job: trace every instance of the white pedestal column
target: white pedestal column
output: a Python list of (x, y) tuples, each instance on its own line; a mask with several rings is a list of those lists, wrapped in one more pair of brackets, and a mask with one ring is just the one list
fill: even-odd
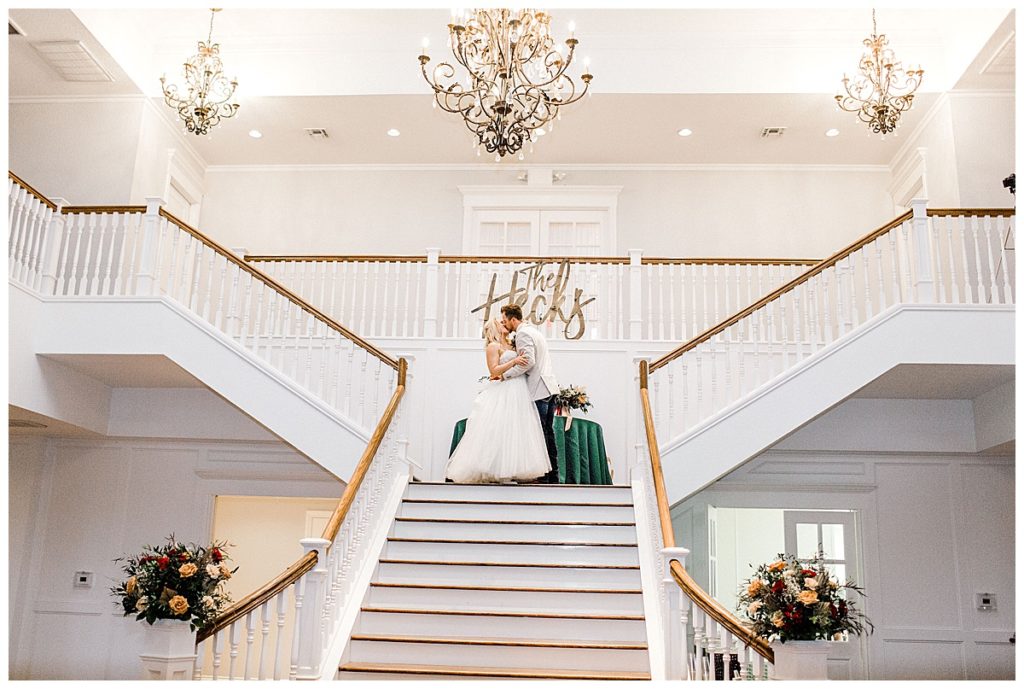
[(827, 659), (830, 648), (828, 640), (817, 640), (815, 641), (788, 641), (784, 644), (777, 641), (770, 644), (775, 654), (774, 671), (774, 680), (827, 680)]
[(193, 676), (193, 668), (196, 656), (195, 644), (196, 640), (195, 632), (191, 630), (188, 621), (159, 619), (151, 626), (142, 622), (144, 633), (143, 651), (139, 656), (143, 665), (143, 679), (152, 680), (191, 680)]

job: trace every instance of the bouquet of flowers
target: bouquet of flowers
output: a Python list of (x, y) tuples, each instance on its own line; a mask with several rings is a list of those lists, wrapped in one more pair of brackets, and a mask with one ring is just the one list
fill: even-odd
[(584, 386), (570, 386), (566, 387), (560, 387), (559, 393), (556, 398), (556, 406), (563, 410), (570, 410), (577, 409), (584, 413), (592, 406), (590, 402)]
[(135, 613), (137, 621), (145, 619), (151, 626), (156, 619), (188, 620), (192, 630), (209, 626), (232, 600), (223, 590), (223, 584), (238, 568), (230, 569), (226, 563), (228, 557), (224, 543), (212, 543), (208, 548), (192, 544), (184, 545), (176, 541), (172, 533), (164, 546), (145, 546), (141, 554), (118, 558), (113, 562), (124, 562), (122, 568), (127, 580), (110, 589), (127, 617)]
[(780, 554), (776, 562), (761, 565), (752, 578), (746, 581), (740, 591), (739, 604), (744, 607), (746, 617), (752, 621), (754, 634), (771, 641), (837, 639), (845, 632), (862, 635), (866, 627), (873, 631), (873, 625), (863, 613), (855, 608), (855, 603), (845, 599), (845, 591), (851, 590), (863, 595), (863, 590), (848, 580), (842, 584), (830, 575), (819, 552), (812, 560), (802, 563), (794, 557)]

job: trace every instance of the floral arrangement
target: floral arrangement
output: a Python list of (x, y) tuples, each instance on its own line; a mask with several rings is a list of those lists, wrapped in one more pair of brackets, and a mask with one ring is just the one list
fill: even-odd
[(165, 545), (155, 546), (146, 545), (140, 554), (118, 558), (113, 562), (124, 562), (122, 569), (127, 579), (110, 590), (127, 616), (135, 614), (137, 620), (144, 620), (152, 625), (156, 619), (188, 620), (192, 630), (209, 626), (232, 600), (223, 590), (223, 585), (238, 569), (230, 569), (226, 563), (229, 558), (224, 543), (212, 543), (208, 548), (192, 544), (184, 545), (177, 541), (172, 534)]
[(561, 387), (556, 398), (556, 406), (563, 410), (568, 410), (577, 409), (584, 413), (592, 406), (590, 402), (584, 386), (569, 386), (567, 387)]
[(810, 560), (802, 563), (794, 557), (780, 554), (776, 562), (761, 565), (740, 590), (739, 605), (745, 607), (745, 615), (753, 624), (753, 633), (770, 641), (837, 639), (845, 632), (862, 635), (866, 627), (873, 631), (873, 625), (863, 613), (855, 608), (854, 602), (845, 599), (844, 591), (855, 591), (863, 596), (863, 590), (850, 581), (840, 583), (830, 575), (819, 552)]

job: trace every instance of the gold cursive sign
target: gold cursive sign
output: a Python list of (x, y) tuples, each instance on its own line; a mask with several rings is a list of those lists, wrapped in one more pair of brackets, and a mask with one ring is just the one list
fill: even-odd
[[(495, 295), (498, 272), (492, 274), (487, 300), (470, 312), (484, 311), (483, 318), (484, 323), (491, 317), (491, 307), (500, 302), (519, 305), (524, 311), (524, 320), (540, 326), (546, 321), (560, 319), (565, 325), (563, 333), (566, 339), (573, 340), (581, 338), (585, 331), (586, 323), (583, 307), (594, 301), (595, 297), (583, 298), (583, 289), (574, 289), (572, 308), (567, 316), (564, 311), (566, 291), (571, 269), (569, 259), (556, 263), (541, 261), (514, 272), (508, 292)], [(520, 276), (525, 277), (525, 286), (519, 286)], [(557, 264), (557, 272), (552, 268)]]

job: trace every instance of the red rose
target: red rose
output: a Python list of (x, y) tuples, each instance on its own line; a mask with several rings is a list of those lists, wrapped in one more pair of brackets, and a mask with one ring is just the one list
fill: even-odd
[(157, 561), (159, 568), (161, 571), (165, 570), (168, 566), (170, 561), (168, 556), (161, 556)]
[(221, 551), (217, 548), (213, 548), (211, 552), (214, 563), (219, 563), (222, 559), (222, 555)]
[(832, 618), (836, 618), (838, 615), (838, 611), (835, 605), (830, 603), (829, 606), (829, 611)]
[(813, 577), (817, 576), (818, 573), (812, 570), (810, 570), (804, 569), (803, 571), (802, 569), (802, 574), (807, 577)]
[(778, 580), (772, 585), (771, 590), (774, 593), (778, 593), (784, 590), (785, 586), (784, 582), (782, 580)]

